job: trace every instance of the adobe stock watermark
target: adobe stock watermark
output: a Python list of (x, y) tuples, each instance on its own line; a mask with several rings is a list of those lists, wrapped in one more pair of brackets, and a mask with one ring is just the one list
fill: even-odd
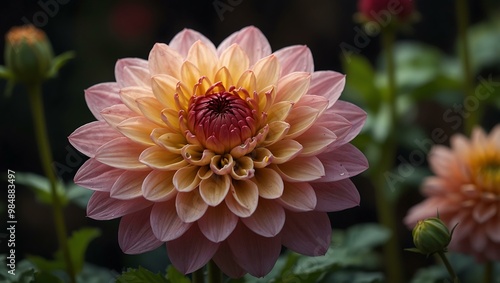
[(371, 43), (372, 38), (376, 36), (381, 32), (382, 28), (387, 27), (390, 23), (394, 17), (401, 13), (404, 9), (403, 5), (401, 4), (400, 0), (390, 0), (387, 5), (386, 9), (381, 10), (377, 12), (375, 11), (371, 11), (370, 14), (374, 20), (364, 23), (363, 28), (356, 26), (352, 29), (356, 32), (353, 39), (353, 45), (346, 42), (342, 42), (339, 46), (346, 61), (349, 64), (351, 60), (350, 57), (353, 53), (358, 54)]
[[(391, 190), (394, 191), (397, 184), (403, 182), (414, 173), (417, 167), (421, 166), (425, 162), (427, 154), (434, 144), (440, 144), (449, 139), (444, 130), (438, 127), (432, 130), (430, 137), (422, 140), (416, 139), (413, 141), (416, 147), (415, 149), (411, 151), (407, 158), (401, 155), (396, 158), (400, 163), (397, 167), (396, 173), (388, 171), (383, 174)], [(465, 119), (469, 117), (471, 112), (477, 111), (481, 102), (487, 99), (495, 92), (495, 88), (500, 87), (500, 81), (494, 81), (491, 73), (487, 79), (481, 76), (478, 77), (479, 84), (475, 87), (474, 95), (466, 97), (462, 103), (457, 103), (443, 113), (442, 118), (444, 122), (448, 123), (453, 130), (457, 129), (463, 124)]]
[(224, 21), (224, 13), (229, 12), (233, 12), (234, 8), (241, 4), (244, 0), (223, 0), (225, 1), (220, 0), (216, 0), (212, 2), (214, 8), (221, 22)]
[(53, 18), (59, 13), (60, 9), (60, 5), (64, 5), (70, 2), (70, 0), (49, 0), (45, 1), (43, 0), (39, 0), (37, 3), (40, 8), (41, 9), (33, 14), (31, 21), (26, 17), (22, 17), (21, 19), (25, 24), (29, 24), (39, 28), (43, 27), (48, 24), (49, 18)]

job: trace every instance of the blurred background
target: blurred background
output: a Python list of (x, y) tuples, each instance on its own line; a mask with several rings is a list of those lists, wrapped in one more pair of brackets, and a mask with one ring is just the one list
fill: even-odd
[[(341, 43), (354, 44), (357, 23), (352, 20), (357, 9), (355, 0), (266, 0), (214, 1), (148, 0), (103, 1), (51, 0), (29, 1), (11, 0), (2, 2), (0, 10), (0, 34), (5, 34), (11, 27), (30, 22), (43, 29), (50, 39), (56, 55), (72, 49), (76, 52), (76, 58), (63, 68), (58, 77), (44, 84), (44, 99), (54, 158), (61, 178), (69, 182), (86, 158), (71, 148), (66, 137), (79, 126), (94, 120), (85, 103), (83, 90), (97, 83), (114, 80), (114, 65), (117, 59), (125, 57), (147, 58), (149, 51), (155, 42), (169, 42), (174, 35), (186, 27), (201, 32), (217, 45), (228, 35), (248, 25), (255, 25), (265, 34), (274, 50), (294, 44), (306, 45), (312, 50), (316, 70), (334, 70), (345, 73)], [(0, 96), (0, 168), (3, 173), (8, 169), (18, 172), (41, 172), (26, 91), (21, 87), (16, 87), (10, 99)], [(140, 264), (153, 270), (163, 270), (168, 263), (165, 250), (161, 248), (145, 255), (131, 256), (122, 254), (117, 243), (118, 221), (95, 221), (86, 217), (85, 208), (72, 204), (66, 208), (66, 219), (70, 232), (82, 226), (100, 227), (103, 235), (91, 243), (86, 257), (89, 262), (121, 272), (124, 268)], [(408, 31), (398, 34), (398, 42), (420, 42), (443, 56), (456, 56), (456, 22), (453, 0), (415, 0), (420, 19)], [(19, 186), (17, 190), (16, 209), (19, 221), (17, 228), (17, 254), (20, 258), (32, 253), (49, 258), (57, 248), (50, 208), (36, 200), (32, 191)], [(345, 228), (356, 223), (377, 221), (373, 189), (365, 175), (353, 178), (361, 194), (360, 207), (330, 214), (334, 229)], [(447, 135), (458, 131), (441, 120), (445, 107), (440, 101), (428, 99), (414, 105), (409, 122), (415, 132), (427, 137), (434, 128), (441, 127)], [(498, 0), (469, 1), (471, 26), (494, 17), (500, 5)], [(397, 218), (401, 222), (409, 207), (421, 200), (418, 180), (406, 183), (397, 203)], [(376, 67), (381, 47), (376, 35), (358, 52)], [(427, 264), (425, 258), (419, 255), (405, 254), (409, 275), (419, 267)], [(486, 111), (484, 123), (488, 130), (499, 121), (498, 110), (491, 109)], [(498, 63), (490, 65), (484, 64), (476, 73), (498, 77), (500, 72)], [(410, 231), (401, 224), (399, 228), (403, 248), (412, 246)], [(412, 149), (403, 145), (398, 148), (398, 154), (408, 156)], [(418, 168), (420, 176), (430, 175), (425, 162)], [(215, 9), (217, 2), (230, 5), (223, 11)], [(340, 99), (355, 101), (348, 90)], [(4, 40), (3, 35), (0, 39), (0, 54), (3, 54)], [(0, 90), (2, 94), (6, 82), (0, 81)], [(2, 213), (1, 232), (5, 222)], [(0, 254), (6, 248), (2, 243)], [(1, 57), (0, 66), (5, 63)]]

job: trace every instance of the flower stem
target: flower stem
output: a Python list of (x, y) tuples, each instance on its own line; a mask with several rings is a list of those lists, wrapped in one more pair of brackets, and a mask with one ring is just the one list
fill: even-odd
[(493, 283), (494, 262), (492, 261), (487, 261), (484, 265), (483, 283)]
[(458, 283), (460, 282), (453, 268), (447, 258), (443, 251), (437, 253), (437, 254), (441, 259), (445, 265), (449, 274), (452, 279), (454, 283)]
[(380, 223), (391, 231), (391, 236), (384, 246), (384, 255), (386, 258), (385, 262), (387, 275), (387, 282), (392, 283), (404, 282), (401, 254), (401, 247), (397, 235), (397, 223), (394, 210), (394, 204), (387, 196), (388, 186), (385, 176), (387, 172), (391, 170), (394, 165), (394, 161), (396, 152), (396, 140), (395, 131), (397, 119), (396, 106), (396, 89), (395, 72), (394, 53), (395, 31), (391, 26), (382, 30), (382, 44), (386, 59), (388, 80), (388, 89), (387, 96), (383, 98), (389, 106), (390, 116), (390, 130), (386, 141), (380, 145), (380, 162), (372, 170), (372, 179), (374, 183), (377, 212)]
[(211, 260), (208, 264), (208, 283), (222, 283), (223, 281), (223, 274), (222, 272), (213, 260)]
[(192, 283), (205, 283), (205, 280), (204, 267), (203, 267), (193, 272), (192, 277)]
[[(456, 7), (456, 13), (458, 29), (458, 34), (461, 54), (460, 55), (462, 65), (464, 93), (464, 106), (468, 105), (465, 103), (470, 97), (473, 101), (478, 99), (474, 97), (473, 78), (470, 60), (470, 56), (467, 30), (469, 23), (468, 7), (467, 0), (457, 0)], [(465, 119), (465, 128), (464, 130), (469, 136), (474, 126), (480, 122), (481, 112), (481, 108), (468, 111), (469, 116)]]
[(39, 153), (43, 170), (50, 182), (50, 186), (54, 218), (59, 244), (62, 251), (68, 275), (71, 283), (76, 283), (76, 277), (74, 268), (69, 249), (61, 201), (57, 193), (57, 179), (52, 167), (52, 154), (47, 132), (42, 95), (41, 84), (27, 85), (31, 107), (35, 131)]

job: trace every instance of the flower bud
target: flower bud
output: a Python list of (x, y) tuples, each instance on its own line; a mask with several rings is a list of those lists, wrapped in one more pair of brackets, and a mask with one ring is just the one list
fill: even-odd
[(12, 27), (6, 35), (5, 60), (6, 66), (10, 73), (14, 81), (28, 84), (39, 83), (48, 78), (52, 66), (52, 62), (54, 57), (51, 45), (43, 31), (31, 25)]
[(383, 26), (388, 24), (395, 17), (399, 22), (404, 22), (410, 19), (414, 11), (414, 5), (413, 0), (358, 0), (358, 9), (360, 14), (364, 21), (374, 21)]
[(451, 233), (447, 227), (438, 217), (427, 218), (427, 219), (418, 221), (412, 232), (413, 240), (416, 247), (419, 252), (429, 255), (438, 252), (445, 252), (447, 247), (450, 242), (453, 231)]

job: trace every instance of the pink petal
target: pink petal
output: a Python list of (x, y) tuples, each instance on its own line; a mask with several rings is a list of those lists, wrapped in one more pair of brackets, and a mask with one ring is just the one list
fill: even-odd
[(95, 191), (89, 200), (87, 207), (87, 216), (93, 219), (98, 220), (108, 220), (121, 217), (128, 214), (141, 210), (152, 205), (152, 203), (140, 197), (140, 198), (129, 200), (120, 200), (114, 199), (110, 197), (109, 193), (105, 192), (101, 192)]
[(204, 215), (207, 210), (208, 206), (206, 202), (202, 198), (200, 195), (199, 190), (195, 190), (188, 192), (178, 192), (176, 199), (176, 203), (175, 203), (178, 216), (183, 222), (190, 223), (198, 220)]
[(314, 183), (313, 187), (317, 197), (317, 203), (315, 209), (316, 211), (329, 212), (339, 211), (357, 206), (359, 206), (360, 200), (360, 196), (358, 191), (355, 186), (350, 179), (344, 179), (335, 182), (321, 183)]
[(216, 49), (213, 43), (206, 37), (202, 34), (194, 30), (189, 29), (185, 29), (175, 35), (168, 45), (173, 49), (177, 51), (184, 58), (186, 58), (190, 48), (196, 41), (200, 40), (215, 53)]
[(148, 61), (143, 59), (135, 58), (126, 58), (122, 59), (119, 59), (115, 65), (115, 77), (118, 84), (120, 88), (131, 86), (145, 86), (149, 84), (150, 77), (148, 67)]
[(489, 221), (485, 224), (485, 228), (486, 232), (491, 240), (496, 243), (500, 243), (500, 213), (496, 213), (498, 214), (495, 216)]
[(109, 192), (111, 188), (118, 178), (125, 170), (115, 168), (104, 164), (100, 162), (93, 158), (86, 161), (79, 169), (75, 175), (74, 180), (75, 184), (88, 189), (99, 191)]
[(123, 138), (118, 138), (106, 143), (97, 150), (95, 157), (98, 161), (110, 166), (122, 169), (133, 170), (143, 170), (148, 168), (147, 166), (139, 161), (139, 157), (145, 148), (144, 146), (138, 144), (131, 141), (125, 137), (121, 137)]
[(284, 224), (285, 220), (285, 211), (282, 206), (277, 203), (278, 202), (272, 200), (260, 199), (258, 206), (254, 213), (249, 217), (241, 219), (244, 224), (254, 232), (262, 236), (267, 237), (273, 237), (277, 235), (281, 230)]
[(134, 112), (128, 108), (125, 104), (117, 104), (106, 108), (101, 111), (101, 115), (107, 123), (111, 126), (116, 128), (117, 125), (123, 121), (129, 118), (139, 116), (139, 114)]
[(258, 60), (271, 54), (271, 48), (267, 39), (259, 29), (253, 26), (249, 26), (244, 28), (239, 31), (234, 33), (227, 38), (218, 46), (217, 51), (219, 55), (226, 49), (230, 47), (233, 43), (237, 43), (247, 54), (249, 58), (250, 67), (258, 61)]
[(118, 84), (113, 82), (114, 83), (101, 83), (93, 86), (85, 90), (85, 99), (88, 106), (90, 110), (96, 119), (103, 120), (103, 118), (100, 113), (104, 109), (113, 105), (122, 103), (119, 94), (119, 89)]
[(341, 94), (344, 88), (345, 84), (345, 75), (332, 71), (320, 71), (312, 73), (311, 84), (309, 88), (308, 94), (311, 94), (326, 97), (329, 101), (328, 108), (332, 107), (337, 101)]
[(75, 130), (68, 138), (70, 143), (79, 151), (84, 154), (90, 157), (94, 157), (97, 150), (100, 146), (114, 139), (122, 136), (120, 133), (111, 127), (104, 121), (95, 121), (84, 125)]
[(279, 235), (274, 237), (267, 238), (254, 233), (244, 225), (240, 223), (228, 239), (228, 243), (234, 256), (235, 261), (252, 275), (256, 277), (262, 277), (269, 273), (278, 259), (281, 249), (281, 238)]
[(144, 180), (149, 173), (149, 171), (125, 171), (116, 181), (110, 191), (110, 195), (112, 198), (125, 200), (132, 199), (142, 196), (142, 184)]
[(227, 197), (225, 198), (225, 202), (229, 209), (235, 214), (240, 217), (247, 217), (254, 213), (255, 210), (258, 205), (259, 198), (258, 193), (258, 189), (257, 185), (253, 182), (248, 180), (233, 180), (231, 187), (231, 193), (227, 194)]
[(317, 127), (324, 127), (330, 130), (337, 136), (336, 140), (328, 145), (326, 151), (331, 151), (349, 142), (350, 141), (346, 139), (351, 135), (351, 131), (353, 127), (352, 123), (345, 118), (338, 114), (332, 112), (327, 109), (317, 120), (314, 125)]
[(307, 256), (315, 256), (324, 255), (327, 251), (329, 247), (331, 239), (331, 226), (330, 221), (326, 213), (313, 211), (309, 212), (302, 212), (296, 213), (287, 211), (285, 224), (281, 233), (283, 245), (294, 251)]
[(215, 207), (209, 207), (201, 219), (198, 220), (198, 225), (202, 233), (211, 241), (217, 243), (224, 241), (234, 230), (238, 222), (238, 217), (229, 210), (225, 204), (222, 204)]
[(150, 52), (148, 60), (149, 65), (149, 69), (151, 76), (159, 74), (164, 74), (169, 75), (176, 78), (180, 78), (180, 71), (183, 60), (183, 57), (176, 51), (172, 48), (165, 44), (161, 43), (156, 43)]
[(278, 59), (281, 65), (281, 76), (284, 76), (290, 73), (295, 72), (305, 72), (314, 73), (314, 63), (312, 54), (310, 50), (307, 46), (303, 45), (294, 45), (277, 50), (274, 54)]
[(232, 278), (239, 278), (243, 276), (246, 272), (240, 265), (238, 265), (234, 259), (234, 256), (229, 246), (226, 241), (221, 243), (218, 250), (213, 258), (214, 261), (221, 270), (225, 274)]
[(487, 221), (488, 221), (498, 213), (498, 203), (496, 202), (478, 202), (472, 211), (472, 215), (475, 221), (476, 221), (481, 224), (486, 222)]
[(362, 152), (354, 146), (350, 144), (345, 144), (333, 151), (322, 154), (318, 156), (321, 161), (322, 162), (326, 172), (324, 177), (315, 181), (320, 182), (329, 182), (341, 180), (355, 176), (364, 171), (368, 168), (368, 161)]
[(362, 109), (355, 105), (351, 103), (339, 100), (338, 100), (329, 110), (336, 114), (337, 114), (347, 119), (352, 125), (350, 133), (345, 137), (345, 141), (348, 142), (352, 140), (356, 136), (357, 136), (363, 127), (367, 114)]
[(199, 229), (197, 225), (192, 225), (190, 229), (181, 237), (172, 241), (168, 241), (166, 245), (167, 247), (168, 256), (174, 266), (181, 272), (185, 274), (194, 272), (204, 266), (214, 255), (219, 247), (219, 243), (214, 243), (205, 238)]
[(284, 182), (284, 188), (283, 195), (278, 199), (280, 204), (282, 204), (287, 210), (296, 211), (310, 211), (315, 209), (317, 203), (317, 199), (314, 190), (310, 184), (306, 182), (296, 182), (298, 183)]
[(442, 213), (443, 206), (445, 203), (438, 198), (428, 198), (420, 203), (412, 207), (408, 212), (406, 216), (403, 221), (409, 229), (413, 229), (417, 222), (424, 219), (431, 217), (435, 217), (438, 211)]
[(170, 200), (168, 201), (159, 203), (155, 203), (152, 209), (150, 217), (150, 221), (153, 232), (157, 239), (164, 242), (173, 240), (178, 238), (182, 236), (189, 228), (193, 224), (189, 223), (185, 223), (179, 218), (177, 214), (174, 200)]
[(118, 232), (118, 239), (119, 245), (123, 252), (127, 254), (138, 254), (153, 250), (160, 246), (163, 242), (158, 240), (153, 234), (149, 220), (150, 217), (151, 207), (150, 207), (140, 211), (130, 214), (124, 216), (120, 221)]

